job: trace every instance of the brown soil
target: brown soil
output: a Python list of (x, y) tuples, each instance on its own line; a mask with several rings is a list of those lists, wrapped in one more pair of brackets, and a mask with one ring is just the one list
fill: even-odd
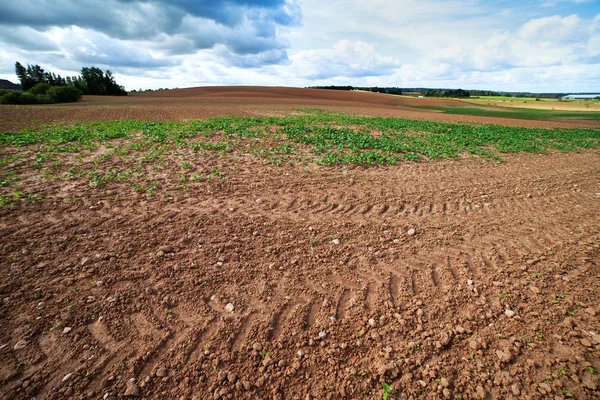
[[(25, 148), (0, 147), (0, 157), (22, 153), (22, 158), (3, 167), (20, 175), (19, 192), (42, 194), (45, 200), (18, 199), (14, 209), (0, 207), (0, 261), (0, 399), (148, 398), (153, 399), (293, 399), (384, 398), (384, 383), (396, 389), (388, 399), (566, 399), (598, 399), (600, 392), (600, 160), (597, 151), (568, 154), (510, 156), (502, 163), (471, 160), (411, 163), (387, 167), (323, 167), (311, 165), (270, 165), (252, 155), (227, 156), (188, 154), (183, 148), (167, 156), (154, 196), (133, 191), (131, 183), (110, 182), (92, 189), (89, 176), (64, 178), (70, 168), (94, 169), (106, 147), (65, 156), (55, 171), (45, 175), (31, 165), (37, 146)], [(105, 108), (83, 104), (63, 108), (74, 115), (56, 113), (60, 106), (33, 109), (53, 112), (43, 118), (133, 117), (160, 119), (152, 110), (173, 110), (162, 118), (183, 118), (182, 109), (169, 102), (169, 92), (114, 100)], [(191, 172), (215, 177), (180, 185), (178, 175), (183, 161), (191, 161)], [(256, 99), (256, 113), (284, 113), (297, 105), (298, 99), (281, 107)], [(103, 169), (129, 167), (128, 161), (112, 157)], [(243, 105), (222, 110), (250, 114), (251, 105), (236, 98)], [(363, 104), (361, 110), (396, 113), (381, 105), (370, 109)], [(150, 107), (117, 106), (133, 100)], [(202, 109), (200, 99), (185, 112)], [(206, 107), (216, 113), (221, 105)]]
[(272, 87), (206, 87), (141, 93), (123, 97), (84, 96), (81, 102), (70, 104), (31, 106), (16, 106), (0, 105), (0, 131), (35, 128), (48, 123), (125, 119), (148, 120), (170, 120), (175, 121), (224, 116), (251, 116), (284, 115), (300, 108), (318, 108), (362, 115), (441, 121), (446, 122), (490, 123), (514, 126), (543, 127), (599, 127), (600, 121), (571, 121), (549, 122), (443, 114), (437, 111), (415, 109), (410, 106), (440, 106), (465, 103), (458, 100), (446, 99), (422, 99), (356, 91), (341, 91)]
[[(196, 182), (188, 191), (178, 189), (176, 171), (183, 155), (172, 155), (159, 191), (153, 196), (133, 192), (130, 185), (114, 183), (91, 189), (85, 179), (36, 178), (29, 161), (11, 166), (24, 178), (18, 190), (44, 194), (46, 201), (19, 201), (14, 210), (1, 209), (2, 267), (0, 318), (0, 397), (9, 399), (122, 398), (134, 394), (147, 398), (173, 399), (240, 398), (282, 399), (383, 397), (383, 382), (397, 389), (389, 398), (533, 398), (564, 398), (568, 392), (580, 399), (598, 398), (600, 359), (600, 190), (598, 153), (510, 157), (502, 164), (464, 160), (376, 168), (273, 166), (247, 155), (237, 160), (201, 155), (194, 162), (198, 171), (223, 170), (228, 179)], [(3, 149), (31, 156), (36, 149)], [(89, 164), (102, 148), (83, 157)], [(67, 158), (62, 168), (65, 172), (75, 163)], [(19, 341), (26, 347), (14, 350)]]

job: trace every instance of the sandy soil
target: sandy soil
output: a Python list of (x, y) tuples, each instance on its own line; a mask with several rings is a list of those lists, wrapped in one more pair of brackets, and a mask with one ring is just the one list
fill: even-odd
[(465, 100), (465, 102), (474, 104), (514, 108), (524, 108), (544, 110), (576, 111), (600, 112), (600, 103), (595, 102), (577, 101), (565, 101), (561, 102), (557, 101), (542, 101), (538, 102), (526, 101), (503, 101), (478, 100), (472, 99), (474, 100)]
[(514, 126), (545, 127), (600, 127), (600, 121), (576, 121), (546, 122), (443, 114), (437, 111), (413, 109), (409, 106), (424, 106), (465, 105), (463, 101), (448, 99), (422, 99), (356, 91), (341, 91), (272, 87), (206, 87), (134, 94), (124, 97), (85, 96), (81, 102), (70, 104), (31, 106), (16, 106), (0, 105), (0, 131), (35, 128), (47, 123), (126, 119), (149, 120), (185, 120), (223, 116), (248, 116), (285, 115), (296, 109), (316, 108), (338, 111), (360, 115), (390, 117), (451, 122), (490, 123)]
[[(273, 166), (249, 154), (232, 157), (196, 154), (194, 159), (182, 150), (167, 157), (155, 196), (135, 192), (129, 182), (90, 187), (89, 176), (63, 178), (72, 167), (96, 168), (94, 159), (108, 149), (85, 150), (80, 159), (66, 154), (56, 175), (43, 175), (32, 166), (37, 147), (0, 149), (0, 157), (20, 153), (24, 157), (3, 167), (20, 175), (19, 191), (43, 194), (44, 201), (18, 200), (14, 209), (0, 207), (0, 322), (0, 399), (339, 399), (384, 398), (384, 388), (394, 388), (388, 399), (598, 399), (600, 394), (600, 157), (596, 149), (577, 154), (511, 155), (502, 163), (464, 160), (376, 167)], [(221, 178), (189, 183), (189, 191), (180, 187), (177, 173), (184, 160), (192, 160), (193, 172), (223, 171)], [(153, 105), (136, 116), (153, 119), (153, 108), (173, 111), (164, 118), (182, 118), (182, 109), (159, 96), (138, 97)], [(269, 109), (259, 101), (225, 109), (245, 114), (253, 107), (258, 115)], [(110, 116), (130, 117), (137, 107), (120, 107), (111, 98)], [(85, 103), (70, 108), (76, 116), (97, 116)], [(104, 168), (120, 168), (127, 162), (113, 157)], [(372, 112), (396, 113), (381, 105)], [(292, 107), (292, 102), (274, 110), (281, 113)], [(186, 112), (202, 109), (197, 103)]]

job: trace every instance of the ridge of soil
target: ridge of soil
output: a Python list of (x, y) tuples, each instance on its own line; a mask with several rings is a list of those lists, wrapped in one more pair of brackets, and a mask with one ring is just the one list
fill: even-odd
[[(600, 341), (600, 162), (597, 152), (587, 151), (577, 154), (526, 155), (508, 156), (503, 164), (470, 160), (412, 163), (377, 168), (270, 165), (249, 155), (235, 160), (208, 155), (198, 160), (204, 170), (238, 170), (226, 180), (202, 181), (188, 191), (177, 189), (177, 181), (163, 182), (169, 192), (148, 196), (116, 182), (96, 190), (83, 179), (37, 179), (24, 166), (17, 172), (23, 176), (22, 191), (46, 194), (46, 201), (20, 201), (14, 209), (0, 209), (2, 272), (0, 289), (0, 397), (13, 399), (114, 398), (209, 399), (381, 398), (387, 390), (390, 399), (450, 399), (561, 398), (593, 399), (599, 397)], [(174, 157), (173, 169), (182, 163)]]

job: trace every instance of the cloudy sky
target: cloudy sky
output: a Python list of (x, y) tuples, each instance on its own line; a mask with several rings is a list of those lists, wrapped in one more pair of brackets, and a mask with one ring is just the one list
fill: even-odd
[(248, 85), (291, 86), (330, 85), (429, 87), (547, 92), (600, 92), (600, 0), (217, 0), (14, 0), (0, 2), (0, 77), (15, 82), (14, 63), (35, 64), (63, 75), (74, 75), (84, 66), (95, 66), (111, 70), (127, 89), (216, 85)]

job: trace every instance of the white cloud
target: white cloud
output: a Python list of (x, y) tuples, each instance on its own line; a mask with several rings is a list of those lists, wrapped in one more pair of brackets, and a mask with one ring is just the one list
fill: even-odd
[[(165, 0), (105, 0), (118, 9), (97, 16), (77, 6), (64, 13), (22, 13), (15, 4), (4, 7), (24, 21), (34, 20), (30, 25), (6, 24), (0, 14), (0, 77), (13, 79), (14, 61), (39, 64), (48, 70), (77, 72), (84, 65), (97, 65), (113, 70), (127, 88), (150, 87), (183, 87), (218, 84), (244, 84), (304, 86), (333, 84), (363, 86), (430, 86), (519, 90), (594, 91), (600, 88), (600, 14), (590, 13), (593, 1), (555, 0), (556, 8), (540, 8), (538, 3), (516, 1), (488, 2), (481, 0), (355, 0), (350, 8), (346, 0), (236, 0), (205, 2), (182, 0), (175, 6)], [(122, 23), (104, 29), (97, 27), (107, 18), (115, 14)], [(78, 14), (72, 10), (80, 10), (85, 23), (77, 24)], [(85, 4), (100, 5), (101, 0), (85, 0)], [(41, 0), (23, 0), (29, 5)], [(302, 15), (303, 26), (296, 25)], [(64, 0), (43, 0), (56, 3)], [(170, 7), (157, 7), (169, 3)]]
[(578, 4), (591, 3), (595, 1), (596, 0), (549, 0), (541, 4), (544, 7), (554, 7), (562, 3), (571, 3)]
[(400, 66), (399, 62), (391, 57), (387, 57), (377, 53), (372, 45), (366, 42), (342, 40), (330, 48), (305, 50), (300, 51), (290, 57), (291, 63), (289, 68), (297, 77), (320, 80), (337, 77), (348, 78), (389, 75)]

